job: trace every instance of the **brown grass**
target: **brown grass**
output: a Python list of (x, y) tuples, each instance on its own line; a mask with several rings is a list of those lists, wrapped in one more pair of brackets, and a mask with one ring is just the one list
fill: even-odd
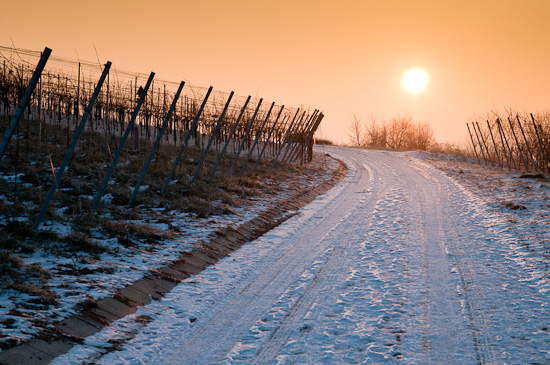
[[(109, 153), (104, 134), (86, 129), (80, 139), (43, 222), (49, 220), (61, 222), (71, 227), (72, 233), (64, 236), (46, 229), (34, 230), (32, 224), (54, 180), (52, 169), (59, 166), (67, 149), (67, 133), (71, 138), (75, 130), (43, 123), (40, 140), (38, 123), (23, 121), (17, 135), (8, 148), (6, 156), (0, 162), (0, 177), (13, 176), (15, 172), (19, 173), (17, 180), (0, 180), (0, 207), (7, 224), (1, 224), (0, 247), (0, 288), (10, 288), (38, 296), (45, 303), (56, 303), (42, 286), (49, 274), (38, 266), (25, 266), (19, 256), (23, 253), (31, 253), (39, 248), (64, 257), (84, 256), (97, 259), (101, 253), (108, 250), (89, 238), (95, 233), (118, 239), (119, 245), (137, 247), (143, 242), (153, 246), (173, 237), (178, 228), (160, 231), (145, 224), (138, 224), (131, 221), (153, 221), (171, 226), (171, 216), (154, 212), (152, 208), (192, 213), (199, 218), (207, 218), (215, 215), (234, 214), (236, 208), (254, 204), (251, 199), (263, 194), (273, 195), (282, 190), (280, 184), (286, 180), (312, 173), (305, 168), (282, 163), (273, 168), (270, 163), (260, 163), (256, 172), (251, 174), (255, 161), (251, 160), (244, 176), (237, 176), (244, 159), (238, 163), (232, 177), (229, 172), (233, 157), (224, 157), (215, 176), (209, 177), (218, 155), (217, 150), (208, 154), (199, 178), (194, 184), (190, 184), (190, 178), (194, 173), (202, 152), (195, 148), (187, 148), (173, 178), (177, 183), (170, 185), (164, 195), (159, 195), (180, 147), (164, 143), (160, 147), (150, 165), (142, 186), (149, 186), (146, 190), (140, 191), (133, 205), (128, 205), (134, 186), (152, 147), (142, 139), (140, 149), (134, 150), (128, 141), (105, 193), (113, 197), (110, 202), (102, 202), (96, 212), (91, 209), (94, 196), (102, 181), (119, 142), (118, 137), (109, 137)], [(0, 126), (5, 127), (9, 121), (4, 119)], [(17, 221), (26, 216), (27, 222)]]

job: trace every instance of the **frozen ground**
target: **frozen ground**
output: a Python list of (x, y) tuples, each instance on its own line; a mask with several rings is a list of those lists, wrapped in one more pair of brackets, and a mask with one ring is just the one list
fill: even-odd
[(206, 270), (180, 284), (166, 297), (140, 309), (133, 315), (118, 321), (55, 360), (57, 364), (78, 363), (236, 363), (355, 363), (359, 362), (452, 363), (550, 363), (550, 284), (548, 278), (548, 227), (547, 209), (548, 181), (538, 179), (520, 179), (518, 174), (505, 174), (495, 169), (479, 167), (459, 160), (451, 161), (434, 154), (400, 153), (325, 147), (323, 151), (345, 161), (349, 168), (346, 178), (333, 189), (302, 209), (300, 214)]
[[(208, 240), (219, 230), (228, 227), (235, 227), (256, 217), (265, 211), (305, 189), (317, 186), (332, 176), (332, 171), (340, 169), (340, 164), (331, 158), (316, 153), (314, 160), (302, 168), (279, 174), (280, 179), (267, 178), (254, 186), (254, 192), (246, 195), (232, 191), (237, 206), (229, 206), (220, 200), (212, 203), (220, 206), (219, 211), (228, 210), (227, 214), (201, 216), (196, 213), (188, 213), (168, 206), (154, 207), (141, 205), (136, 207), (140, 214), (132, 214), (132, 219), (119, 221), (126, 224), (127, 235), (111, 235), (98, 227), (92, 230), (89, 240), (103, 250), (95, 253), (67, 249), (54, 240), (40, 242), (32, 252), (22, 251), (12, 253), (25, 265), (47, 273), (41, 282), (34, 278), (19, 279), (29, 288), (46, 288), (51, 299), (48, 303), (38, 294), (2, 287), (4, 277), (0, 277), (0, 347), (5, 347), (29, 340), (44, 331), (53, 328), (53, 323), (81, 311), (81, 304), (112, 296), (116, 291), (181, 257), (182, 253), (190, 250)], [(47, 221), (42, 224), (42, 229), (56, 232), (63, 236), (74, 231), (71, 225), (60, 221)], [(8, 212), (0, 212), (0, 236), (11, 219)], [(10, 178), (0, 174), (0, 183)], [(10, 198), (0, 194), (0, 200)], [(134, 232), (135, 226), (141, 229)]]

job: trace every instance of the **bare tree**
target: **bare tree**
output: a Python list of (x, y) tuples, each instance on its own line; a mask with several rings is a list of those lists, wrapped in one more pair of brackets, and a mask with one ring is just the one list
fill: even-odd
[(406, 137), (413, 123), (412, 118), (408, 115), (401, 115), (391, 119), (388, 124), (388, 147), (398, 150), (404, 149), (406, 147), (405, 143)]
[(369, 120), (365, 126), (366, 132), (366, 145), (370, 147), (381, 148), (386, 148), (387, 144), (387, 138), (388, 136), (386, 124), (384, 121), (377, 120), (379, 119), (371, 113)]
[(348, 126), (346, 132), (349, 136), (352, 147), (362, 147), (364, 144), (364, 132), (363, 127), (361, 122), (361, 118), (358, 117), (354, 114), (351, 121)]
[(433, 136), (433, 131), (428, 123), (413, 123), (410, 127), (406, 137), (406, 148), (416, 150), (427, 150), (435, 144), (435, 140)]
[(367, 121), (363, 121), (355, 115), (348, 126), (347, 131), (352, 146), (357, 147), (388, 148), (398, 150), (404, 150), (409, 149), (426, 150), (432, 147), (436, 144), (433, 134), (433, 131), (428, 123), (415, 123), (410, 115), (400, 115), (387, 121), (382, 120), (371, 113)]

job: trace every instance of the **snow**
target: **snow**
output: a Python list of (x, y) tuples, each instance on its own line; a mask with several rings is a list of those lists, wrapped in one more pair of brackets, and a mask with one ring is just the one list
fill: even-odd
[[(133, 236), (129, 230), (128, 235), (135, 245), (122, 245), (116, 237), (108, 237), (98, 229), (92, 229), (90, 241), (107, 250), (101, 253), (71, 252), (67, 255), (64, 250), (56, 250), (57, 242), (43, 242), (44, 247), (36, 249), (31, 253), (17, 253), (25, 265), (38, 264), (53, 275), (47, 279), (47, 287), (57, 301), (57, 305), (28, 304), (36, 302), (37, 298), (13, 289), (0, 290), (0, 340), (22, 342), (32, 338), (45, 328), (52, 327), (52, 323), (77, 313), (80, 309), (77, 305), (88, 300), (94, 301), (103, 298), (112, 296), (116, 290), (122, 288), (155, 270), (181, 257), (182, 253), (190, 250), (205, 241), (218, 230), (228, 227), (235, 227), (256, 217), (264, 210), (296, 193), (294, 188), (286, 190), (282, 189), (278, 194), (270, 195), (260, 192), (257, 197), (247, 198), (252, 204), (245, 202), (242, 207), (227, 207), (232, 214), (212, 215), (206, 218), (200, 218), (195, 214), (172, 209), (162, 208), (139, 207), (146, 218), (127, 220), (126, 224), (132, 224), (165, 234), (164, 238), (151, 242)], [(62, 221), (46, 220), (41, 224), (41, 229), (54, 231), (61, 236), (68, 236), (74, 233), (71, 223)], [(313, 172), (309, 171), (306, 186), (314, 186), (326, 178), (323, 171)], [(28, 222), (30, 217), (4, 217), (0, 215), (0, 227), (14, 220)], [(70, 214), (70, 209), (63, 208), (55, 210), (58, 216)], [(114, 197), (108, 193), (102, 198), (108, 202)], [(10, 198), (0, 194), (0, 200)], [(0, 177), (8, 180), (14, 176)], [(332, 160), (331, 166), (338, 165)], [(318, 163), (326, 163), (323, 159)], [(290, 181), (290, 185), (298, 183)], [(239, 196), (235, 199), (242, 201)]]
[[(114, 323), (55, 360), (56, 364), (88, 362), (133, 364), (140, 363), (315, 363), (398, 362), (413, 363), (548, 363), (550, 359), (550, 284), (548, 274), (548, 184), (546, 180), (520, 179), (518, 175), (435, 154), (391, 152), (325, 147), (319, 150), (337, 157), (348, 165), (348, 174), (337, 186), (302, 209), (299, 214), (200, 273), (176, 286), (167, 296)], [(509, 209), (519, 204), (527, 209)]]

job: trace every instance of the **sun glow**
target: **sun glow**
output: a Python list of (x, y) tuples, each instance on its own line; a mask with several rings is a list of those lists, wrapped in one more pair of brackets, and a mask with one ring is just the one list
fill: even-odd
[(424, 90), (428, 83), (429, 79), (429, 75), (424, 69), (420, 68), (413, 68), (406, 71), (403, 76), (402, 80), (402, 84), (406, 91), (410, 93), (416, 94)]

